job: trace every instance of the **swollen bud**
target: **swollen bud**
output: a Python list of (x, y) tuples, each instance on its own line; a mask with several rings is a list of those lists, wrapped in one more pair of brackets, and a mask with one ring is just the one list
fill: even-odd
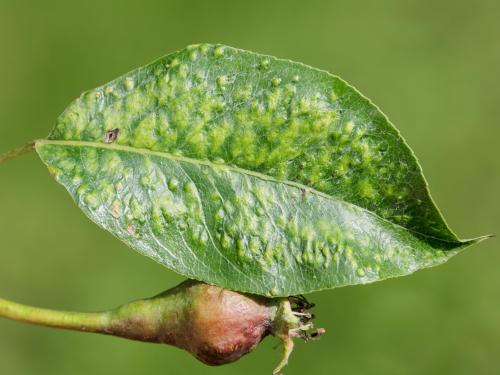
[(102, 333), (110, 334), (136, 340), (174, 345), (188, 351), (201, 361), (209, 365), (220, 365), (230, 363), (237, 360), (254, 349), (266, 335), (272, 334), (282, 341), (284, 349), (283, 359), (274, 373), (278, 373), (286, 364), (293, 347), (292, 337), (300, 337), (306, 340), (324, 332), (320, 329), (310, 335), (306, 331), (312, 328), (312, 315), (306, 311), (312, 306), (302, 297), (278, 298), (268, 298), (236, 292), (192, 280), (188, 280), (175, 287), (152, 298), (129, 303), (109, 313), (108, 323)]

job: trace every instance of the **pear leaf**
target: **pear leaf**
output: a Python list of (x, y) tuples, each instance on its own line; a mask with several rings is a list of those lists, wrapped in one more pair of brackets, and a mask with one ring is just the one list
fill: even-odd
[(419, 164), (400, 134), (381, 111), (355, 89), (337, 76), (302, 64), (220, 45), (195, 45), (161, 58), (96, 89), (85, 92), (64, 111), (48, 138), (36, 142), (37, 152), (51, 172), (90, 219), (137, 251), (185, 276), (230, 289), (270, 296), (286, 296), (348, 285), (361, 284), (409, 274), (419, 269), (440, 264), (479, 239), (462, 241), (450, 230), (431, 198)]

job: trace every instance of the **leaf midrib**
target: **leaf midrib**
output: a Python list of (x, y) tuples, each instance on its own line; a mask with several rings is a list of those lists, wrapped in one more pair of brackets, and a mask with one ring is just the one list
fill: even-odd
[(120, 145), (116, 143), (108, 144), (96, 142), (83, 141), (55, 140), (40, 139), (35, 141), (35, 145), (52, 145), (101, 148), (109, 150), (127, 152), (139, 154), (147, 156), (156, 156), (172, 160), (184, 162), (196, 165), (201, 165), (216, 169), (248, 175), (266, 181), (279, 184), (283, 184), (297, 188), (333, 201), (340, 202), (344, 204), (367, 213), (376, 217), (377, 219), (403, 229), (409, 232), (428, 238), (450, 243), (463, 243), (468, 241), (450, 241), (418, 232), (395, 223), (379, 216), (377, 214), (362, 207), (330, 195), (322, 192), (303, 184), (288, 180), (280, 180), (274, 177), (261, 173), (221, 163), (217, 163), (207, 160), (202, 160), (160, 151), (154, 151), (149, 149)]
[[(157, 156), (172, 160), (185, 162), (196, 165), (202, 165), (221, 170), (225, 170), (252, 176), (263, 180), (275, 183), (280, 183), (301, 189), (305, 189), (309, 192), (331, 200), (341, 201), (341, 200), (303, 184), (288, 180), (280, 180), (268, 175), (246, 169), (233, 166), (222, 163), (215, 163), (209, 160), (202, 160), (160, 151), (155, 151), (147, 149), (121, 145), (115, 143), (111, 144), (83, 141), (63, 141), (42, 139), (36, 141), (36, 144), (51, 144), (65, 146), (90, 147), (107, 149), (117, 151), (130, 152), (147, 156), (148, 155)], [(342, 201), (345, 203), (363, 209), (360, 207), (352, 204), (348, 202)]]

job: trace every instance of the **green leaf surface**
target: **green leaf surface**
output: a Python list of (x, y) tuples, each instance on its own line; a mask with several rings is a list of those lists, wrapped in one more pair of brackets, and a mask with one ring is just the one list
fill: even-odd
[(449, 229), (432, 200), (416, 159), (398, 132), (379, 109), (340, 78), (302, 64), (219, 45), (196, 45), (166, 56), (96, 89), (84, 93), (68, 107), (47, 139), (36, 142), (37, 151), (59, 182), (65, 186), (81, 209), (95, 222), (141, 253), (186, 276), (231, 289), (265, 295), (284, 296), (402, 276), (421, 268), (440, 264), (476, 240), (462, 241)]

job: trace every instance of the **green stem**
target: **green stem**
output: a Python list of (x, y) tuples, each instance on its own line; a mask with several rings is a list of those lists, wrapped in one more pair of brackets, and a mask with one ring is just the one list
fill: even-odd
[(100, 313), (89, 313), (62, 311), (51, 310), (24, 305), (0, 298), (0, 318), (4, 318), (38, 325), (79, 331), (99, 333), (107, 333), (107, 327), (109, 326), (110, 314), (106, 312)]
[(35, 149), (35, 141), (20, 147), (13, 150), (8, 151), (5, 153), (0, 155), (0, 164), (7, 161), (14, 159), (20, 156), (30, 152)]

